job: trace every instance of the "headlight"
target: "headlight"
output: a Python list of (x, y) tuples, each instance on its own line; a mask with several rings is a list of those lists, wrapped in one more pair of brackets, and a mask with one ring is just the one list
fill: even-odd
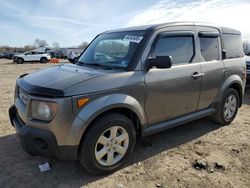
[(56, 113), (57, 109), (57, 104), (53, 102), (49, 102), (41, 101), (32, 100), (31, 108), (32, 112), (32, 118), (39, 120), (45, 121), (49, 121), (52, 120)]

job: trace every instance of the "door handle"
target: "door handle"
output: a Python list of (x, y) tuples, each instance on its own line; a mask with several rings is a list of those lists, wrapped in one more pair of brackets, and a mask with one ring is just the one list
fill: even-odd
[(205, 75), (205, 73), (202, 73), (194, 72), (192, 76), (193, 78), (194, 79), (198, 79), (196, 78), (201, 77)]

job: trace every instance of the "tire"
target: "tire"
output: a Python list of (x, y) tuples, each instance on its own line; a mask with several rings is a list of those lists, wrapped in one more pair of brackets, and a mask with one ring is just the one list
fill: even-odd
[[(132, 122), (125, 116), (121, 114), (117, 113), (110, 113), (100, 117), (94, 123), (89, 130), (88, 130), (79, 147), (78, 160), (82, 166), (86, 168), (89, 172), (95, 175), (99, 175), (111, 173), (117, 170), (122, 167), (122, 166), (127, 160), (129, 156), (133, 151), (135, 145), (136, 139), (136, 134), (134, 126)], [(122, 146), (123, 150), (119, 150), (124, 154), (120, 154), (113, 149), (115, 148), (111, 148), (117, 146), (115, 139), (111, 141), (111, 131), (117, 129), (116, 136), (119, 132), (119, 136), (123, 135), (123, 138), (127, 138), (129, 140), (125, 140), (120, 143), (119, 146)], [(98, 143), (102, 135), (106, 137), (105, 142), (104, 141), (105, 145)], [(100, 153), (101, 149), (105, 154), (99, 156), (103, 156), (98, 161), (98, 152)], [(108, 155), (113, 156), (113, 160), (108, 160)], [(112, 141), (114, 144), (112, 147)], [(118, 138), (117, 136), (114, 138)], [(109, 141), (106, 140), (107, 138)]]
[[(231, 123), (235, 118), (237, 114), (239, 106), (239, 94), (236, 90), (232, 88), (228, 88), (225, 92), (222, 99), (221, 103), (219, 105), (217, 110), (215, 114), (212, 115), (212, 119), (217, 123), (224, 125), (227, 125)], [(233, 104), (232, 99), (235, 100), (235, 104), (236, 105), (232, 105), (232, 107), (228, 107), (230, 110), (229, 109), (226, 113), (227, 107), (228, 105), (231, 100), (232, 104)], [(235, 106), (235, 110), (233, 107), (234, 106)], [(234, 110), (231, 111), (232, 110), (230, 109), (234, 109)], [(229, 111), (231, 112), (229, 114)], [(231, 116), (230, 114), (231, 113)], [(229, 115), (226, 115), (227, 114)]]
[(24, 59), (22, 58), (18, 58), (17, 60), (17, 64), (23, 64), (24, 63)]
[(40, 63), (47, 63), (48, 59), (47, 61), (47, 58), (43, 57), (40, 59)]

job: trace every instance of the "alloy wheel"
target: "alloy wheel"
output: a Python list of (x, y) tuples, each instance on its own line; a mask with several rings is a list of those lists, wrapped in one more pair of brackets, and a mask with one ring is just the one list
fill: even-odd
[(235, 114), (236, 111), (237, 101), (236, 97), (234, 95), (230, 95), (226, 100), (224, 106), (224, 118), (227, 120), (231, 119)]
[(123, 158), (127, 151), (129, 144), (129, 137), (127, 131), (123, 128), (119, 126), (112, 126), (103, 132), (98, 139), (95, 148), (95, 157), (98, 163), (99, 163), (104, 166), (111, 166), (117, 163)]

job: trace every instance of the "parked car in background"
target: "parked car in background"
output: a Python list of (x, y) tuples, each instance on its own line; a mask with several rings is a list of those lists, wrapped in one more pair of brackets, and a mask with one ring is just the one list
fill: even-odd
[(70, 48), (60, 48), (48, 50), (46, 51), (50, 53), (51, 52), (56, 51), (60, 52), (61, 58), (63, 59), (67, 59), (72, 51), (77, 51), (77, 53), (81, 54), (83, 50), (84, 49), (78, 48), (68, 47)]
[(53, 58), (65, 59), (65, 57), (63, 53), (59, 50), (48, 50), (46, 53), (50, 55), (52, 59)]
[(15, 54), (14, 52), (10, 51), (5, 51), (7, 52), (3, 52), (1, 55), (1, 58), (12, 59)]
[(15, 54), (15, 52), (9, 52), (6, 56), (7, 59), (13, 59), (13, 58)]
[(40, 47), (34, 50), (35, 51), (44, 52), (45, 53), (50, 50), (52, 49), (48, 47)]
[(37, 61), (41, 63), (47, 63), (51, 58), (49, 54), (48, 56), (48, 54), (44, 52), (34, 51), (29, 51), (22, 54), (16, 55), (14, 55), (13, 60), (13, 62), (15, 62), (19, 64), (21, 64), (25, 62), (33, 62)]
[(75, 63), (76, 63), (80, 55), (80, 52), (78, 51), (71, 51), (68, 56), (67, 58), (70, 62), (74, 64)]
[(247, 83), (246, 83), (249, 87), (250, 83), (250, 54), (248, 55), (246, 55), (245, 58), (247, 70)]
[(90, 172), (94, 174), (102, 174), (114, 172), (124, 164), (133, 151), (138, 137), (143, 137), (175, 127), (208, 116), (220, 125), (228, 125), (234, 120), (243, 100), (246, 78), (246, 66), (243, 53), (241, 33), (234, 29), (201, 23), (186, 22), (140, 26), (105, 32), (97, 36), (81, 55), (76, 65), (63, 64), (20, 76), (16, 82), (14, 104), (9, 110), (10, 120), (20, 138), (23, 149), (28, 153), (34, 155), (41, 155), (60, 159), (77, 160)]
[(2, 51), (0, 54), (0, 58), (3, 58), (4, 57), (4, 53)]

